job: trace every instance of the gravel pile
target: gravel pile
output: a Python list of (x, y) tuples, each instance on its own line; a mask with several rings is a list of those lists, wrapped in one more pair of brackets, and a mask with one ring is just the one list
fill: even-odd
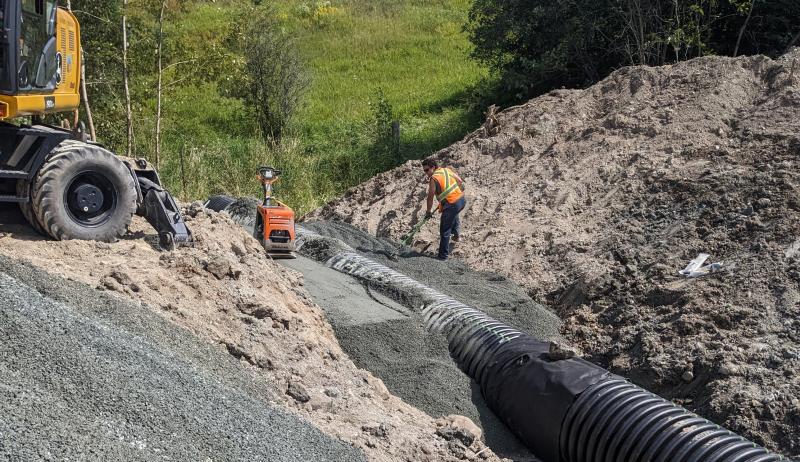
[(0, 256), (0, 396), (0, 460), (205, 460), (336, 461), (365, 460), (362, 452), (324, 435), (310, 424), (269, 404), (276, 392), (264, 382), (262, 376), (244, 368), (229, 355), (155, 315), (147, 307), (100, 293), (84, 285), (46, 275), (33, 267)]
[[(160, 253), (151, 245), (158, 240), (148, 222), (135, 216), (129, 234), (114, 244), (84, 241), (50, 241), (37, 239), (30, 230), (0, 229), (0, 253), (14, 261), (27, 261), (42, 271), (84, 284), (80, 290), (73, 289), (58, 301), (76, 300), (75, 309), (84, 310), (90, 287), (130, 301), (142, 311), (146, 311), (214, 346), (238, 366), (277, 390), (269, 397), (270, 404), (306, 421), (331, 438), (361, 450), (369, 461), (459, 462), (465, 456), (478, 454), (488, 462), (501, 460), (479, 440), (457, 444), (438, 434), (442, 426), (470, 427), (469, 423), (450, 419), (435, 419), (391, 394), (380, 379), (355, 365), (341, 348), (323, 310), (312, 301), (301, 274), (284, 267), (267, 257), (258, 242), (225, 214), (207, 211), (200, 202), (187, 205), (184, 215), (196, 238), (193, 246)], [(373, 294), (353, 279), (332, 271), (339, 278), (327, 278), (323, 296), (333, 288), (342, 290), (346, 298), (361, 297), (364, 303), (356, 304), (350, 323), (370, 322)], [(384, 297), (383, 316), (391, 320), (403, 314), (391, 308), (394, 304)], [(106, 374), (105, 370), (89, 370), (86, 378)], [(169, 343), (161, 351), (172, 354)], [(36, 277), (20, 277), (27, 283)]]

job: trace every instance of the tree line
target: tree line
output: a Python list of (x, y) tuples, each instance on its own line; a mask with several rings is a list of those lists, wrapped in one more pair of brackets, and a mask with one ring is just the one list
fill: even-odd
[(617, 68), (628, 65), (662, 65), (711, 54), (731, 56), (761, 54), (776, 56), (784, 53), (800, 41), (800, 3), (796, 0), (475, 0), (470, 10), (468, 23), (465, 28), (475, 46), (472, 56), (492, 67), (500, 77), (503, 90), (518, 100), (561, 87), (585, 86), (596, 82)]
[[(82, 116), (87, 125), (96, 126), (104, 141), (131, 155), (148, 156), (159, 162), (165, 118), (172, 123), (172, 136), (183, 125), (180, 114), (165, 114), (165, 106), (171, 102), (183, 107), (193, 101), (197, 107), (206, 111), (204, 122), (211, 124), (210, 130), (249, 135), (259, 133), (271, 143), (279, 142), (309, 81), (307, 71), (294, 45), (291, 32), (280, 24), (268, 2), (228, 1), (224, 8), (216, 8), (213, 3), (196, 0), (123, 0), (108, 2), (92, 0), (73, 0), (67, 5), (80, 20), (86, 70), (87, 96)], [(233, 108), (243, 113), (233, 118), (224, 117)]]

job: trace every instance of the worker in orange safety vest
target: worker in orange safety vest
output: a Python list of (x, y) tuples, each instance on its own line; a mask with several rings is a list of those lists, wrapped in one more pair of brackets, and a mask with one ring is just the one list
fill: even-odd
[(422, 162), (424, 172), (430, 180), (427, 197), (427, 208), (426, 219), (432, 218), (433, 212), (434, 198), (438, 204), (438, 209), (442, 215), (440, 226), (440, 244), (437, 257), (440, 260), (446, 260), (449, 255), (449, 248), (451, 237), (454, 242), (460, 241), (460, 214), (466, 206), (466, 200), (464, 196), (464, 182), (452, 169), (445, 167), (439, 167), (437, 160), (427, 159)]

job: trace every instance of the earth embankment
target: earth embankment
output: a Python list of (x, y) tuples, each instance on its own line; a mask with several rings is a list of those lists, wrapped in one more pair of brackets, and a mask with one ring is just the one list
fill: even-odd
[[(586, 90), (558, 90), (497, 114), (476, 132), (432, 157), (456, 170), (466, 179), (469, 208), (465, 211), (462, 240), (453, 255), (474, 269), (497, 273), (515, 281), (564, 320), (563, 335), (588, 358), (755, 441), (786, 455), (800, 455), (800, 336), (800, 84), (800, 48), (776, 60), (761, 56), (733, 58), (707, 57), (662, 67), (628, 67)], [(366, 182), (308, 216), (308, 220), (342, 221), (378, 236), (400, 239), (424, 214), (425, 178), (416, 160)], [(700, 253), (711, 254), (709, 262), (721, 262), (724, 270), (701, 278), (686, 278), (677, 273)], [(412, 244), (420, 252), (430, 251), (437, 243), (436, 225), (427, 226)]]

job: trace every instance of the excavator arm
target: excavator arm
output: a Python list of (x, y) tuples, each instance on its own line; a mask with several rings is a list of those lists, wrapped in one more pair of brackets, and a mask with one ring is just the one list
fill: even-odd
[(136, 214), (145, 218), (158, 233), (160, 247), (165, 250), (172, 250), (177, 246), (191, 245), (192, 236), (185, 223), (177, 203), (169, 192), (161, 186), (160, 178), (154, 168), (143, 159), (133, 159), (120, 157), (135, 178), (138, 196)]
[(177, 204), (171, 194), (160, 186), (145, 178), (139, 177), (138, 182), (144, 196), (143, 206), (139, 209), (144, 213), (140, 214), (152, 225), (159, 235), (159, 246), (165, 250), (172, 250), (177, 246), (189, 245), (192, 241), (191, 233), (186, 226)]

